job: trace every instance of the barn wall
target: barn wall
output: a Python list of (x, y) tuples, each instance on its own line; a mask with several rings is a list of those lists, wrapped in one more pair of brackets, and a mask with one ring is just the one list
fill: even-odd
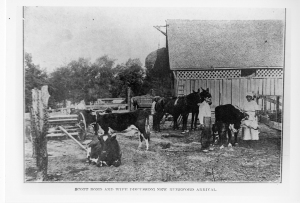
[[(227, 104), (231, 104), (239, 106), (242, 106), (243, 102), (245, 101), (246, 93), (250, 91), (258, 95), (266, 95), (283, 96), (283, 69), (258, 69), (254, 77), (241, 77), (240, 70), (224, 70), (202, 71), (177, 71), (177, 79), (175, 82), (177, 86), (177, 94), (178, 96), (190, 94), (193, 90), (197, 91), (199, 87), (204, 89), (209, 88), (210, 92), (212, 96), (212, 108), (213, 108), (219, 105)], [(276, 110), (276, 105), (267, 101), (267, 110)], [(263, 103), (262, 99), (258, 99), (258, 104), (263, 107)]]

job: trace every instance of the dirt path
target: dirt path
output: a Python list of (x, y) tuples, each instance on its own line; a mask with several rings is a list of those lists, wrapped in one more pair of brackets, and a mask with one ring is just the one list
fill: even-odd
[[(150, 151), (145, 151), (145, 143), (142, 150), (137, 150), (138, 144), (138, 137), (135, 136), (131, 137), (119, 135), (117, 137), (123, 153), (121, 166), (117, 168), (113, 167), (98, 167), (86, 163), (86, 154), (73, 140), (48, 140), (48, 152), (49, 156), (48, 167), (49, 181), (72, 182), (103, 181), (116, 182), (212, 182), (280, 182), (281, 132), (269, 128), (261, 123), (260, 128), (260, 141), (244, 141), (240, 140), (238, 147), (220, 149), (216, 147), (214, 151), (206, 153), (200, 152), (200, 145), (192, 144), (197, 138), (199, 131), (191, 132), (186, 134), (182, 137), (162, 137), (165, 133), (181, 135), (179, 131), (164, 130), (160, 133), (151, 133)], [(25, 181), (34, 181), (36, 174), (35, 160), (31, 156), (32, 151), (31, 142), (25, 143)], [(170, 148), (164, 149), (167, 143), (170, 143)], [(166, 123), (168, 129), (170, 124)]]

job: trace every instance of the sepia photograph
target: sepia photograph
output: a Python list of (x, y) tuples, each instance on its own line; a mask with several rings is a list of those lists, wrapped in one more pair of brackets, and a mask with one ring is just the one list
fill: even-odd
[(283, 141), (284, 106), (286, 28), (286, 8), (208, 8), (142, 7), (67, 7), (23, 6), (22, 10), (23, 22), (23, 105), (24, 109), (23, 160), (24, 167), (23, 176), (23, 183), (88, 183), (92, 182), (109, 183), (282, 183)]

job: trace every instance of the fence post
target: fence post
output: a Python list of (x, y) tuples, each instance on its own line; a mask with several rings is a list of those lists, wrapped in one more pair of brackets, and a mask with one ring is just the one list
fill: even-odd
[(128, 104), (128, 108), (130, 112), (131, 110), (131, 98), (130, 94), (131, 90), (129, 86), (127, 90), (128, 91), (127, 98)]
[(279, 105), (280, 101), (279, 103), (280, 96), (276, 96), (276, 122), (278, 122), (278, 117), (280, 109)]
[(264, 97), (264, 113), (268, 112), (267, 111), (267, 99), (265, 95)]
[(37, 176), (37, 181), (43, 181), (47, 180), (48, 153), (47, 152), (47, 139), (46, 137), (48, 129), (48, 113), (47, 109), (48, 105), (48, 101), (50, 96), (48, 92), (48, 86), (43, 86), (40, 91), (36, 88), (32, 90), (32, 97), (31, 120), (31, 124), (33, 140), (32, 145), (33, 143), (33, 156), (36, 157), (36, 164), (38, 169)]

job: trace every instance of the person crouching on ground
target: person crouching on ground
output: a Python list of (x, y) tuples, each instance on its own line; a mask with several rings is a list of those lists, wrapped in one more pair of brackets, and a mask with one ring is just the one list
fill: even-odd
[(259, 140), (258, 122), (257, 119), (258, 112), (260, 109), (256, 102), (256, 101), (253, 100), (253, 94), (252, 92), (248, 92), (246, 95), (247, 102), (246, 100), (242, 108), (248, 115), (248, 118), (243, 121), (241, 126), (243, 127), (242, 139), (245, 140)]
[(208, 152), (208, 148), (210, 150), (214, 150), (213, 149), (210, 142), (211, 136), (212, 123), (211, 122), (211, 111), (210, 107), (211, 99), (210, 97), (206, 97), (203, 102), (198, 104), (199, 106), (199, 116), (198, 116), (200, 123), (200, 141), (203, 152)]

